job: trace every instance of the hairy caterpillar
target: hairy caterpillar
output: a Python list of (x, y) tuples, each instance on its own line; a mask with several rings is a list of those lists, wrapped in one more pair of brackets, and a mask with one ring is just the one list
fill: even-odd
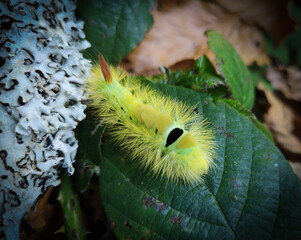
[(128, 154), (142, 166), (151, 170), (156, 175), (165, 176), (167, 180), (180, 181), (190, 184), (202, 181), (202, 177), (213, 164), (213, 159), (215, 144), (212, 130), (208, 128), (204, 120), (191, 109), (187, 108), (183, 103), (162, 95), (151, 89), (143, 86), (132, 76), (128, 75), (120, 69), (108, 66), (102, 55), (99, 55), (99, 63), (100, 67), (96, 65), (93, 67), (91, 76), (87, 82), (86, 89), (90, 97), (91, 105), (103, 122), (109, 129), (111, 134), (123, 149), (127, 150)]

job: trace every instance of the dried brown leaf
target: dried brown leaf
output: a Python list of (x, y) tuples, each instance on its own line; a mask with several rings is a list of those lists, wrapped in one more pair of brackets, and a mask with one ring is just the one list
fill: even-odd
[(280, 67), (278, 68), (269, 68), (266, 73), (267, 77), (275, 88), (283, 93), (286, 98), (294, 100), (299, 101), (301, 100), (301, 71), (298, 69), (294, 67), (288, 67), (286, 68)]
[(190, 69), (188, 68), (192, 68), (194, 65), (195, 60), (191, 59), (185, 59), (187, 60), (183, 60), (169, 67), (169, 69), (173, 71), (182, 70), (184, 71)]
[(258, 0), (215, 0), (219, 5), (230, 13), (239, 15), (241, 19), (251, 24), (257, 25), (264, 29), (271, 37), (279, 42), (285, 38), (288, 34), (294, 30), (295, 22), (290, 18), (288, 10), (288, 0), (264, 0), (266, 1)]
[(295, 129), (296, 129), (295, 122), (297, 114), (292, 108), (280, 100), (273, 92), (267, 91), (264, 88), (260, 83), (259, 88), (264, 91), (267, 99), (270, 105), (270, 107), (264, 115), (264, 122), (268, 128), (272, 131), (277, 143), (279, 144), (281, 148), (297, 155), (301, 154), (301, 141), (296, 134)]
[(289, 160), (289, 163), (291, 166), (293, 170), (293, 172), (297, 175), (300, 180), (301, 180), (301, 160), (300, 158), (300, 162), (290, 162)]
[(237, 14), (231, 14), (212, 2), (205, 2), (197, 0), (177, 1), (166, 0), (164, 1), (159, 1), (158, 6), (153, 9), (154, 24), (152, 28), (138, 47), (133, 52), (128, 55), (123, 64), (127, 69), (132, 71), (137, 74), (153, 75), (157, 70), (160, 65), (169, 66), (186, 59), (196, 59), (205, 54), (210, 60), (214, 60), (215, 57), (212, 52), (208, 51), (207, 39), (204, 35), (205, 30), (214, 29), (226, 37), (234, 46), (241, 56), (244, 62), (248, 65), (255, 62), (259, 65), (269, 64), (269, 60), (264, 51), (262, 38), (260, 32), (256, 27), (241, 20)]
[[(54, 234), (63, 224), (63, 214), (59, 203), (49, 203), (49, 198), (54, 187), (50, 187), (45, 194), (32, 209), (25, 220), (25, 224), (23, 223), (23, 228), (21, 224), (20, 238), (23, 240), (35, 240), (43, 238), (44, 239), (64, 239), (64, 237), (59, 234)], [(43, 236), (49, 236), (46, 238)]]

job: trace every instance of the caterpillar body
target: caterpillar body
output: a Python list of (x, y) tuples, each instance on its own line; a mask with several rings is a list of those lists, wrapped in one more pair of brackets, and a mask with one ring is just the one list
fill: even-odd
[(140, 165), (152, 171), (156, 175), (164, 177), (169, 180), (178, 182), (180, 180), (187, 184), (198, 183), (202, 181), (204, 175), (213, 164), (213, 158), (216, 146), (213, 133), (204, 120), (191, 109), (181, 102), (162, 95), (150, 88), (141, 85), (133, 76), (129, 76), (119, 68), (108, 66), (102, 55), (99, 55), (99, 66), (96, 65), (92, 68), (91, 75), (87, 82), (86, 89), (89, 95), (91, 102), (91, 106), (100, 118), (102, 123), (106, 124), (112, 136), (125, 151)]

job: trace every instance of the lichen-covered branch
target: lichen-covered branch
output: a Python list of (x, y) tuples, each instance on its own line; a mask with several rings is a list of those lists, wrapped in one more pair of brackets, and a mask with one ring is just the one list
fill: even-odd
[(78, 145), (73, 132), (78, 122), (85, 118), (84, 112), (85, 106), (81, 102), (83, 98), (83, 91), (82, 86), (89, 72), (90, 62), (84, 59), (80, 51), (87, 48), (91, 45), (84, 39), (83, 22), (76, 20), (74, 16), (75, 1), (46, 0), (26, 1), (11, 1), (0, 1), (0, 4), (0, 100), (0, 218), (0, 239), (18, 239), (19, 225), (21, 220), (47, 188), (58, 185), (60, 181), (58, 177), (58, 170), (61, 166), (67, 169), (68, 173), (72, 174), (74, 170), (72, 165), (74, 161)]

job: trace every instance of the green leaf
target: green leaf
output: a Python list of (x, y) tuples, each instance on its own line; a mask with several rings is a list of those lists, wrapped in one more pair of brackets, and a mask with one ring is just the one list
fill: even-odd
[(214, 102), (222, 98), (226, 98), (231, 96), (230, 92), (229, 94), (229, 89), (225, 86), (219, 85), (221, 86), (214, 87), (216, 88), (208, 89), (207, 91), (213, 98), (213, 100)]
[(290, 0), (288, 5), (288, 9), (291, 16), (296, 22), (300, 23), (301, 21), (301, 2), (297, 0)]
[(104, 126), (96, 125), (95, 122), (88, 119), (84, 119), (86, 120), (80, 122), (76, 129), (76, 137), (80, 142), (74, 165), (75, 171), (71, 178), (73, 188), (76, 193), (79, 193), (85, 191), (89, 184), (92, 177), (95, 172), (98, 174), (100, 171), (99, 167), (100, 163), (101, 155), (100, 149), (101, 143), (101, 137), (104, 130)]
[[(301, 227), (300, 210), (301, 198), (300, 180), (295, 177), (295, 175), (291, 174), (291, 168), (285, 161), (279, 162), (280, 178), (280, 193), (279, 206), (280, 204), (279, 210), (277, 214), (277, 218), (275, 223), (275, 227), (273, 232), (273, 236), (278, 239), (301, 239)], [(300, 204), (297, 207), (296, 203)], [(299, 231), (295, 231), (296, 228)]]
[[(212, 64), (206, 56), (202, 56), (202, 57), (195, 61), (193, 68), (189, 69), (185, 71), (171, 71), (167, 70), (165, 74), (155, 76), (151, 78), (151, 81), (158, 83), (165, 83), (171, 85), (183, 86), (184, 87), (199, 91), (211, 89), (224, 84), (222, 77), (217, 74)], [(147, 77), (140, 77), (141, 79), (145, 79)]]
[[(89, 119), (85, 119), (85, 120), (80, 122), (76, 129), (76, 136), (78, 140), (79, 138), (80, 143), (79, 148), (79, 152), (86, 160), (89, 164), (98, 166), (100, 162), (101, 150), (100, 151), (101, 142), (101, 138), (104, 131), (104, 126), (103, 126), (98, 123), (94, 121)], [(93, 142), (93, 144), (90, 143)]]
[(222, 101), (228, 105), (229, 106), (235, 109), (241, 114), (246, 117), (249, 118), (258, 129), (261, 130), (264, 135), (273, 142), (273, 137), (269, 130), (257, 119), (253, 113), (249, 111), (243, 106), (238, 102), (232, 99), (227, 99), (223, 98), (219, 100)]
[(249, 67), (250, 74), (251, 74), (253, 82), (256, 87), (259, 83), (262, 83), (266, 89), (270, 91), (274, 91), (275, 89), (268, 79), (265, 77), (265, 73), (268, 67), (266, 66), (259, 67), (257, 66), (251, 66), (253, 67)]
[(300, 45), (301, 39), (301, 28), (299, 27), (296, 31), (289, 36), (285, 43), (285, 45), (287, 48), (289, 52), (290, 56), (290, 64), (295, 64), (300, 67), (301, 67), (301, 49)]
[(125, 1), (121, 0), (115, 1), (105, 0), (101, 1), (95, 0), (79, 0), (78, 7), (81, 17), (85, 21), (84, 30), (87, 39), (93, 47), (87, 50), (87, 56), (95, 60), (97, 59), (97, 55), (101, 52), (111, 64), (116, 64), (140, 43), (146, 33), (153, 23), (153, 19), (150, 13), (153, 4), (153, 0), (129, 0)]
[(217, 74), (215, 69), (214, 67), (210, 61), (206, 56), (203, 56), (201, 57), (195, 61), (194, 68), (196, 73), (201, 75), (205, 75), (209, 77), (206, 78), (210, 78), (214, 79), (216, 78), (220, 80), (221, 80), (221, 77)]
[(297, 239), (301, 237), (301, 184), (278, 149), (271, 142), (252, 122), (249, 117), (245, 116), (235, 109), (221, 101), (212, 102), (212, 97), (205, 93), (198, 93), (187, 89), (153, 84), (165, 94), (184, 101), (193, 107), (197, 106), (198, 110), (209, 122), (215, 132), (218, 148), (215, 161), (217, 167), (209, 173), (203, 184), (193, 185), (176, 184), (172, 182), (166, 182), (164, 178), (155, 177), (148, 171), (140, 168), (130, 159), (126, 157), (124, 152), (120, 152), (117, 147), (106, 141), (103, 146), (103, 158), (101, 164), (100, 192), (107, 217), (114, 223), (114, 230), (117, 238), (122, 239), (266, 239), (276, 238), (283, 239)]
[(219, 69), (230, 88), (232, 93), (233, 98), (237, 100), (249, 110), (252, 108), (254, 101), (254, 87), (248, 68), (244, 64), (236, 51), (230, 43), (221, 35), (214, 31), (207, 31), (208, 41), (210, 48), (216, 55), (216, 59)]
[(267, 34), (263, 34), (263, 38), (265, 47), (265, 51), (269, 54), (268, 55), (276, 59), (283, 64), (287, 65), (289, 63), (290, 59), (289, 53), (287, 47), (283, 44), (279, 46), (276, 47), (276, 45), (271, 38)]
[(263, 39), (265, 43), (265, 49), (268, 54), (276, 60), (282, 65), (287, 65), (285, 66), (294, 65), (301, 66), (301, 51), (300, 44), (299, 44), (301, 40), (301, 29), (299, 26), (294, 32), (290, 34), (287, 38), (281, 45), (276, 47), (276, 45), (272, 39), (271, 37), (270, 37), (266, 34), (263, 35)]

